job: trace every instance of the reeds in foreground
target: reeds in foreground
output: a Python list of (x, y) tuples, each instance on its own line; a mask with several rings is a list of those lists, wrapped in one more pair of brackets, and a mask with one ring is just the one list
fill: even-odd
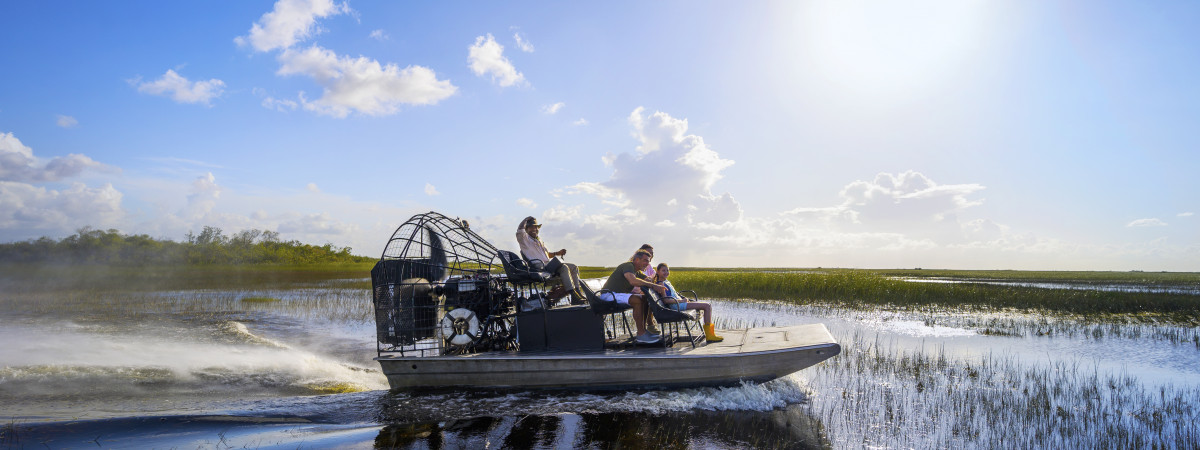
[(946, 357), (945, 353), (903, 348), (867, 335), (857, 334), (839, 337), (844, 353), (808, 371), (815, 414), (822, 419), (835, 446), (946, 448), (980, 447), (987, 448), (1190, 448), (1200, 441), (1200, 388), (1163, 386), (1150, 389), (1128, 375), (1105, 373), (1078, 363), (1025, 364), (1011, 357), (990, 354), (976, 360)]

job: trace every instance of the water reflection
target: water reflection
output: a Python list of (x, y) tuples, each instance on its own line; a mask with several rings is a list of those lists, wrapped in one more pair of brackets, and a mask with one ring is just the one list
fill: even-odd
[(810, 413), (805, 405), (794, 405), (781, 410), (763, 411), (700, 411), (659, 414), (635, 412), (544, 415), (531, 415), (520, 417), (493, 417), (489, 416), (433, 422), (395, 423), (383, 426), (374, 442), (376, 448), (480, 448), (494, 446), (502, 448), (679, 448), (828, 448), (832, 445), (826, 437), (822, 423)]

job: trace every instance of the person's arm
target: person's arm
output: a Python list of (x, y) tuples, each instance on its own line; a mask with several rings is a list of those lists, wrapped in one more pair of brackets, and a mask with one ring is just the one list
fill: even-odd
[(648, 287), (656, 290), (661, 294), (665, 294), (665, 288), (661, 285), (657, 284), (637, 278), (632, 272), (625, 272), (623, 275), (629, 283), (635, 287)]

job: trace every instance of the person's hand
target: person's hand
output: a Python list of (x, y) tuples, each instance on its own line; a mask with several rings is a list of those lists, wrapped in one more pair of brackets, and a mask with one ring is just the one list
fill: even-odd
[(567, 250), (565, 249), (561, 249), (555, 253), (559, 256), (565, 257)]
[(651, 287), (660, 294), (665, 296), (666, 292), (666, 290), (665, 286), (659, 284), (655, 284)]
[(634, 295), (642, 295), (642, 291), (640, 287), (636, 287), (636, 286), (632, 289), (631, 294)]

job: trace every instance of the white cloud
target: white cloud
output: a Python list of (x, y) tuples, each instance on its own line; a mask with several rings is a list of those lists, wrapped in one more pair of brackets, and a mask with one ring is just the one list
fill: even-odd
[(514, 35), (514, 39), (516, 42), (518, 48), (524, 52), (531, 53), (535, 51), (533, 45), (529, 42), (517, 31)]
[(424, 188), (424, 192), (426, 195), (433, 196), (439, 195), (440, 193), (436, 188), (435, 186), (427, 182)]
[(740, 206), (729, 193), (714, 195), (711, 190), (715, 182), (721, 178), (720, 172), (732, 165), (734, 161), (723, 159), (706, 145), (701, 137), (687, 134), (687, 121), (674, 118), (665, 113), (657, 112), (647, 117), (643, 115), (643, 108), (639, 107), (631, 113), (629, 120), (638, 143), (634, 153), (622, 153), (610, 159), (613, 172), (611, 179), (602, 183), (603, 190), (597, 186), (586, 183), (577, 184), (574, 188), (580, 191), (589, 191), (614, 205), (626, 200), (629, 208), (647, 220), (657, 222), (668, 219), (676, 223), (701, 223), (720, 224), (738, 220), (742, 214)]
[(1168, 224), (1157, 218), (1145, 218), (1135, 220), (1127, 224), (1126, 227), (1152, 227), (1167, 226)]
[(203, 219), (211, 213), (216, 206), (217, 201), (220, 197), (222, 189), (217, 184), (214, 176), (210, 171), (207, 174), (197, 177), (192, 183), (191, 193), (187, 196), (187, 205), (180, 214), (183, 218), (195, 221)]
[(485, 36), (478, 36), (475, 43), (469, 47), (468, 64), (472, 71), (478, 76), (490, 75), (491, 79), (502, 87), (525, 84), (524, 75), (517, 71), (511, 62), (503, 56), (503, 46), (496, 42), (490, 33)]
[(573, 125), (580, 126), (586, 125), (589, 123), (586, 119), (582, 118), (579, 119), (573, 122)]
[(72, 183), (68, 189), (54, 190), (18, 182), (0, 181), (0, 229), (7, 235), (20, 235), (43, 234), (48, 231), (58, 233), (85, 226), (106, 227), (114, 226), (124, 215), (121, 205), (123, 194), (107, 183), (97, 188), (90, 188), (82, 183)]
[(322, 97), (310, 102), (302, 94), (300, 100), (305, 109), (334, 117), (344, 117), (353, 111), (369, 115), (384, 115), (396, 113), (400, 104), (421, 105), (434, 104), (454, 94), (458, 89), (448, 81), (438, 79), (432, 70), (419, 66), (409, 66), (403, 69), (393, 64), (381, 65), (378, 61), (364, 57), (353, 58), (337, 55), (331, 51), (315, 45), (301, 51), (285, 50), (279, 57), (281, 64), (278, 75), (304, 75), (312, 78), (325, 88)]
[(565, 105), (564, 101), (552, 104), (542, 106), (541, 111), (544, 113), (553, 115), (560, 111)]
[(357, 225), (333, 219), (328, 213), (316, 213), (281, 222), (278, 227), (279, 233), (286, 233), (306, 235), (329, 235), (342, 236), (356, 233), (360, 229)]
[(264, 14), (257, 22), (253, 24), (248, 36), (234, 38), (235, 42), (242, 46), (251, 45), (256, 51), (265, 52), (277, 49), (286, 49), (303, 40), (319, 32), (316, 26), (316, 19), (350, 12), (349, 6), (344, 3), (338, 4), (330, 0), (280, 0), (275, 3), (273, 11)]
[(309, 182), (306, 186), (306, 190), (313, 193), (319, 193), (321, 192), (317, 185), (314, 183)]
[(214, 79), (193, 82), (177, 74), (174, 70), (168, 69), (164, 75), (157, 80), (150, 82), (141, 82), (135, 79), (133, 83), (139, 92), (168, 97), (180, 103), (197, 103), (209, 105), (211, 100), (222, 95), (225, 84), (222, 80)]
[(1194, 213), (1192, 212), (1183, 212), (1178, 214), (1177, 213), (1177, 217), (1190, 217), (1194, 215)]
[(385, 41), (390, 39), (390, 37), (383, 29), (377, 29), (372, 31), (369, 35), (370, 38), (380, 41)]
[(56, 123), (59, 127), (66, 128), (70, 128), (74, 127), (78, 125), (78, 120), (72, 116), (62, 115), (58, 115), (57, 118)]
[(520, 206), (531, 209), (537, 208), (537, 204), (533, 200), (526, 198), (520, 198), (515, 202)]
[(32, 149), (26, 146), (11, 133), (0, 133), (0, 180), (23, 182), (50, 182), (76, 176), (89, 169), (105, 172), (114, 171), (112, 167), (99, 163), (84, 155), (78, 154), (72, 154), (62, 157), (56, 157), (45, 162), (34, 156)]
[(264, 108), (282, 112), (288, 112), (296, 110), (299, 106), (297, 101), (286, 99), (278, 99), (271, 97), (265, 97), (261, 103)]

